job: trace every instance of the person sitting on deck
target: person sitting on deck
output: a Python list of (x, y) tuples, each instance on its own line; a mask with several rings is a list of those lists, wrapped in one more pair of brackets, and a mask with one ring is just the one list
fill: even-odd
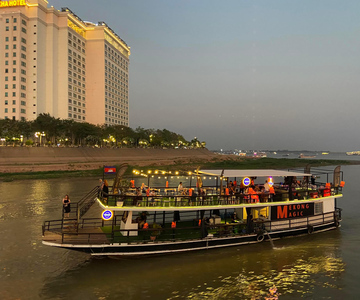
[(181, 195), (186, 195), (187, 193), (187, 191), (185, 187), (184, 188), (182, 182), (180, 182), (178, 188), (178, 193)]
[(136, 188), (136, 196), (134, 198), (133, 205), (135, 206), (139, 205), (140, 207), (140, 202), (138, 202), (142, 200), (142, 193), (140, 188), (138, 188), (140, 187)]
[(153, 206), (155, 203), (155, 198), (153, 198), (155, 196), (156, 196), (155, 190), (151, 190), (149, 193), (149, 197), (150, 197), (152, 198), (150, 198), (149, 198), (150, 202), (151, 205)]
[(265, 192), (269, 192), (270, 190), (270, 183), (269, 185), (268, 180), (266, 180), (264, 186)]
[(248, 192), (250, 195), (251, 204), (252, 203), (258, 203), (259, 201), (259, 196), (258, 196), (256, 191), (253, 189), (256, 187), (252, 186), (250, 188), (249, 186)]
[(147, 190), (148, 187), (144, 184), (146, 183), (142, 183), (141, 188), (140, 188), (143, 194), (144, 193), (145, 194)]
[[(141, 228), (147, 229), (145, 227), (145, 226), (147, 218), (147, 213), (145, 212), (141, 212), (143, 213), (139, 213), (139, 217), (136, 219), (138, 223), (138, 227)], [(147, 227), (148, 229), (148, 224)]]

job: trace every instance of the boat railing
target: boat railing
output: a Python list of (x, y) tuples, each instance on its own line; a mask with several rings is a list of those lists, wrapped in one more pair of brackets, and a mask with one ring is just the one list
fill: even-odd
[[(151, 196), (137, 196), (129, 194), (121, 195), (117, 194), (99, 195), (99, 200), (105, 205), (109, 206), (132, 207), (170, 207), (193, 206), (220, 206), (245, 204), (289, 201), (289, 191), (284, 187), (276, 189), (275, 194), (267, 193), (248, 194), (236, 193), (232, 195), (226, 195), (210, 194), (199, 196), (178, 195), (168, 196), (161, 195)], [(331, 189), (328, 195), (324, 186), (320, 186), (317, 188), (297, 188), (292, 191), (292, 200), (305, 200), (329, 196), (341, 195), (341, 188)]]
[(174, 228), (169, 228), (170, 223), (160, 228), (154, 228), (142, 229), (121, 229), (117, 221), (113, 222), (105, 221), (99, 218), (82, 219), (78, 224), (76, 219), (68, 220), (74, 223), (74, 227), (69, 226), (62, 229), (61, 224), (63, 220), (54, 220), (44, 222), (43, 229), (43, 235), (48, 231), (59, 234), (62, 243), (85, 244), (104, 244), (125, 243), (129, 244), (138, 243), (147, 243), (152, 241), (152, 236), (156, 236), (156, 241), (158, 242), (198, 240), (207, 237), (207, 238), (230, 237), (237, 235), (244, 235), (257, 233), (265, 231), (269, 232), (273, 232), (290, 229), (294, 229), (307, 228), (311, 230), (313, 226), (337, 222), (341, 219), (340, 208), (335, 211), (316, 215), (283, 220), (277, 220), (273, 221), (266, 219), (257, 219), (253, 220), (253, 231), (249, 233), (246, 220), (238, 222), (229, 222), (218, 224), (201, 223), (199, 218), (194, 218), (192, 222), (185, 227), (181, 225)]
[(266, 223), (264, 228), (270, 232), (279, 230), (290, 229), (296, 229), (306, 227), (310, 227), (323, 224), (329, 223), (333, 223), (337, 221), (336, 215), (336, 211), (334, 212), (329, 212), (311, 216), (294, 218), (290, 219), (280, 220), (271, 221)]

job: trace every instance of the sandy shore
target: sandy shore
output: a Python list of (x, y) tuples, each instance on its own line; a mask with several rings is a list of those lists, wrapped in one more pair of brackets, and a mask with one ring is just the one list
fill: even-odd
[(198, 162), (211, 161), (222, 158), (206, 149), (193, 149), (189, 150), (179, 149), (123, 149), (89, 148), (85, 147), (73, 148), (23, 147), (0, 147), (0, 173), (6, 173), (52, 171), (87, 170), (100, 168), (106, 165), (112, 165), (116, 164), (127, 163), (140, 166), (151, 165), (157, 166), (186, 163), (200, 161)]

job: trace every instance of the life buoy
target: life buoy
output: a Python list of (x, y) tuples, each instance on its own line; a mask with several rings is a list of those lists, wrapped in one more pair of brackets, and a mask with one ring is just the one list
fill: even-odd
[(312, 225), (308, 225), (307, 230), (308, 228), (308, 234), (309, 234), (313, 233), (314, 229)]
[(264, 237), (263, 232), (262, 234), (261, 232), (257, 234), (257, 240), (258, 242), (262, 242), (264, 239)]

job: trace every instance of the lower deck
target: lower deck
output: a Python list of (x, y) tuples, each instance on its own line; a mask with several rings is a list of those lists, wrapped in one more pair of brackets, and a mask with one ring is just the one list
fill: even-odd
[[(149, 227), (144, 229), (144, 223), (140, 220), (128, 220), (137, 228), (129, 229), (124, 229), (124, 215), (116, 215), (112, 221), (105, 221), (99, 218), (83, 219), (79, 223), (74, 219), (48, 221), (43, 227), (43, 241), (54, 246), (67, 247), (64, 245), (76, 245), (90, 248), (95, 246), (130, 245), (142, 245), (152, 243), (176, 243), (209, 240), (220, 240), (232, 238), (257, 242), (258, 236), (262, 236), (261, 240), (282, 235), (286, 232), (298, 233), (302, 231), (312, 233), (316, 228), (329, 226), (333, 228), (338, 227), (341, 219), (340, 208), (335, 211), (305, 217), (283, 220), (264, 220), (263, 218), (234, 220), (223, 214), (219, 217), (215, 215), (209, 218), (199, 212), (192, 215), (187, 215), (187, 220), (183, 214), (180, 220), (170, 222), (169, 217), (174, 218), (174, 211), (170, 217), (169, 213), (146, 215), (146, 223), (149, 222)], [(180, 215), (175, 215), (175, 218), (180, 219)]]

